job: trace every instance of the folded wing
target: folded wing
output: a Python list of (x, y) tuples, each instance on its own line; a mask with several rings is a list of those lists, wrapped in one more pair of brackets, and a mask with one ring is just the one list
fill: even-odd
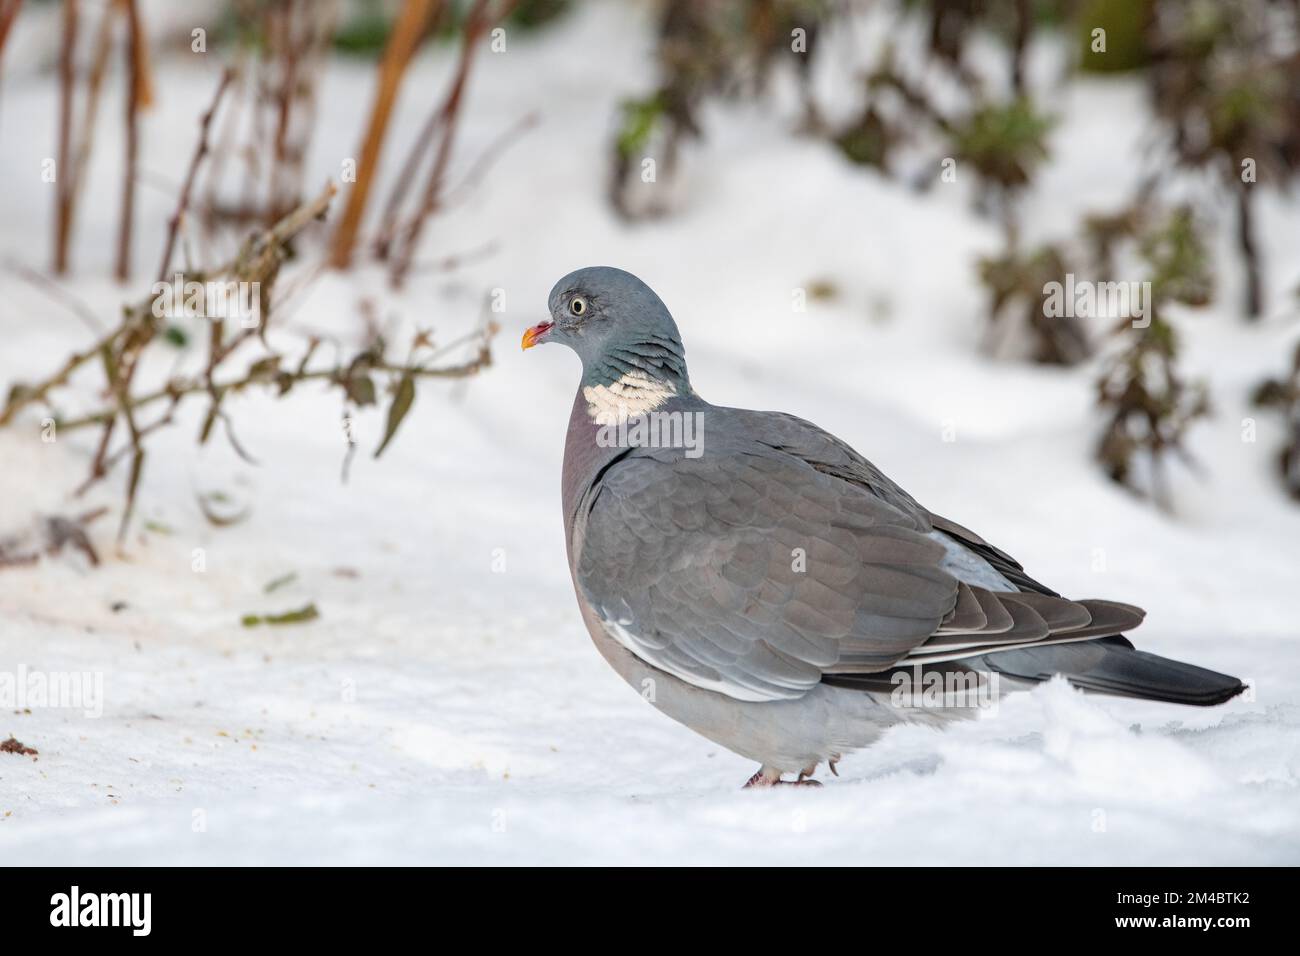
[(743, 700), (777, 700), (802, 696), (828, 676), (880, 673), (898, 664), (931, 663), (1116, 634), (1141, 622), (1142, 610), (1116, 602), (1066, 599), (1029, 577), (1014, 559), (961, 526), (929, 513), (845, 444), (794, 417), (734, 412), (764, 423), (763, 435), (692, 459), (670, 449), (636, 449), (608, 467), (586, 493), (575, 555), (578, 586), (611, 637), (647, 663), (700, 687)]

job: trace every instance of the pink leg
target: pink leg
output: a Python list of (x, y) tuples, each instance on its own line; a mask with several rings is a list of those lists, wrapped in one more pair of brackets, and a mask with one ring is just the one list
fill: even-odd
[(811, 779), (804, 779), (816, 770), (816, 764), (804, 770), (796, 781), (784, 781), (780, 779), (782, 772), (764, 764), (748, 781), (742, 789), (757, 788), (767, 788), (784, 785), (788, 786), (821, 787), (821, 783)]

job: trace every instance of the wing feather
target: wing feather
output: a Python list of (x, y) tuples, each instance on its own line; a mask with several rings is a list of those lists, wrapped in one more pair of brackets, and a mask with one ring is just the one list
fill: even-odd
[(931, 514), (843, 442), (792, 416), (711, 408), (710, 414), (728, 414), (723, 434), (741, 433), (693, 460), (672, 449), (635, 449), (601, 471), (579, 508), (574, 578), (612, 638), (646, 662), (693, 684), (743, 700), (765, 701), (800, 697), (830, 674), (840, 681), (917, 663), (942, 662), (995, 651), (1111, 636), (1140, 623), (1144, 612), (1130, 605), (1099, 600), (1069, 601), (1030, 577), (1013, 557), (955, 522)]
[[(752, 453), (718, 453), (693, 459), (659, 450), (627, 456), (602, 474), (599, 489), (592, 489), (576, 566), (578, 584), (615, 639), (648, 663), (690, 682), (746, 700), (784, 699), (805, 694), (842, 657), (845, 641), (856, 641), (857, 658), (867, 666), (885, 668), (928, 639), (958, 603), (958, 581), (940, 567), (944, 548), (925, 537), (927, 529), (856, 482), (847, 482), (780, 451), (764, 448)], [(978, 599), (967, 595), (966, 612), (979, 611)]]

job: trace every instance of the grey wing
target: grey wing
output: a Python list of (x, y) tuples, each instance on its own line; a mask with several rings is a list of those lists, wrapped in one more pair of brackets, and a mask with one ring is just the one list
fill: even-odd
[(744, 700), (774, 700), (802, 696), (852, 648), (854, 658), (877, 670), (888, 666), (928, 639), (957, 605), (958, 581), (940, 566), (944, 550), (914, 518), (858, 486), (823, 473), (803, 461), (764, 448), (753, 453), (736, 452), (693, 459), (665, 454), (629, 455), (607, 470), (588, 495), (582, 544), (574, 562), (578, 585), (613, 638), (646, 662), (693, 684)]
[(909, 518), (916, 530), (929, 531), (931, 514), (872, 463), (845, 442), (816, 425), (791, 414), (779, 412), (758, 412), (741, 409), (724, 409), (753, 434), (761, 436), (757, 440), (765, 446), (797, 458), (816, 470), (862, 488)]
[(628, 455), (609, 468), (588, 493), (583, 509), (583, 544), (574, 559), (578, 585), (612, 637), (641, 659), (693, 684), (747, 701), (799, 697), (827, 676), (880, 673), (895, 665), (961, 659), (980, 654), (1119, 633), (1141, 622), (1142, 610), (1115, 602), (1067, 600), (1029, 577), (1014, 559), (957, 524), (931, 514), (849, 446), (795, 416), (729, 410), (755, 438), (750, 449), (692, 459), (661, 451)]
[[(906, 662), (960, 659), (963, 655), (1113, 635), (1137, 627), (1146, 613), (1134, 605), (1099, 600), (1071, 601), (1030, 576), (1012, 556), (956, 522), (930, 512), (848, 444), (810, 422), (785, 413), (760, 413), (730, 410), (759, 433), (764, 444), (805, 461), (816, 470), (862, 488), (903, 513), (946, 550), (940, 565), (961, 582), (957, 605), (931, 638), (910, 652)], [(876, 656), (869, 647), (864, 654), (850, 642), (833, 670), (842, 673), (872, 670)]]

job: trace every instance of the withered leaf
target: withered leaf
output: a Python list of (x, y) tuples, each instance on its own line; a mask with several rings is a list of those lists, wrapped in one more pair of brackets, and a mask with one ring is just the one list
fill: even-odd
[(251, 365), (248, 374), (249, 380), (269, 380), (274, 378), (279, 371), (280, 358), (277, 354), (261, 359)]
[(384, 438), (373, 456), (378, 459), (390, 442), (412, 406), (415, 398), (415, 385), (413, 375), (409, 372), (405, 372), (400, 380), (392, 403), (389, 408)]
[(356, 372), (347, 379), (346, 390), (348, 398), (359, 407), (377, 404), (377, 393), (373, 381), (369, 375), (360, 372)]
[(197, 503), (206, 520), (215, 527), (228, 527), (239, 523), (248, 518), (251, 513), (251, 507), (246, 507), (241, 510), (224, 513), (213, 506), (216, 504), (229, 503), (230, 497), (221, 491), (215, 491), (197, 496)]
[(262, 615), (252, 614), (244, 615), (241, 619), (241, 625), (246, 628), (256, 627), (264, 624), (274, 626), (298, 623), (305, 623), (317, 619), (320, 615), (314, 602), (301, 608), (279, 614), (272, 614)]

